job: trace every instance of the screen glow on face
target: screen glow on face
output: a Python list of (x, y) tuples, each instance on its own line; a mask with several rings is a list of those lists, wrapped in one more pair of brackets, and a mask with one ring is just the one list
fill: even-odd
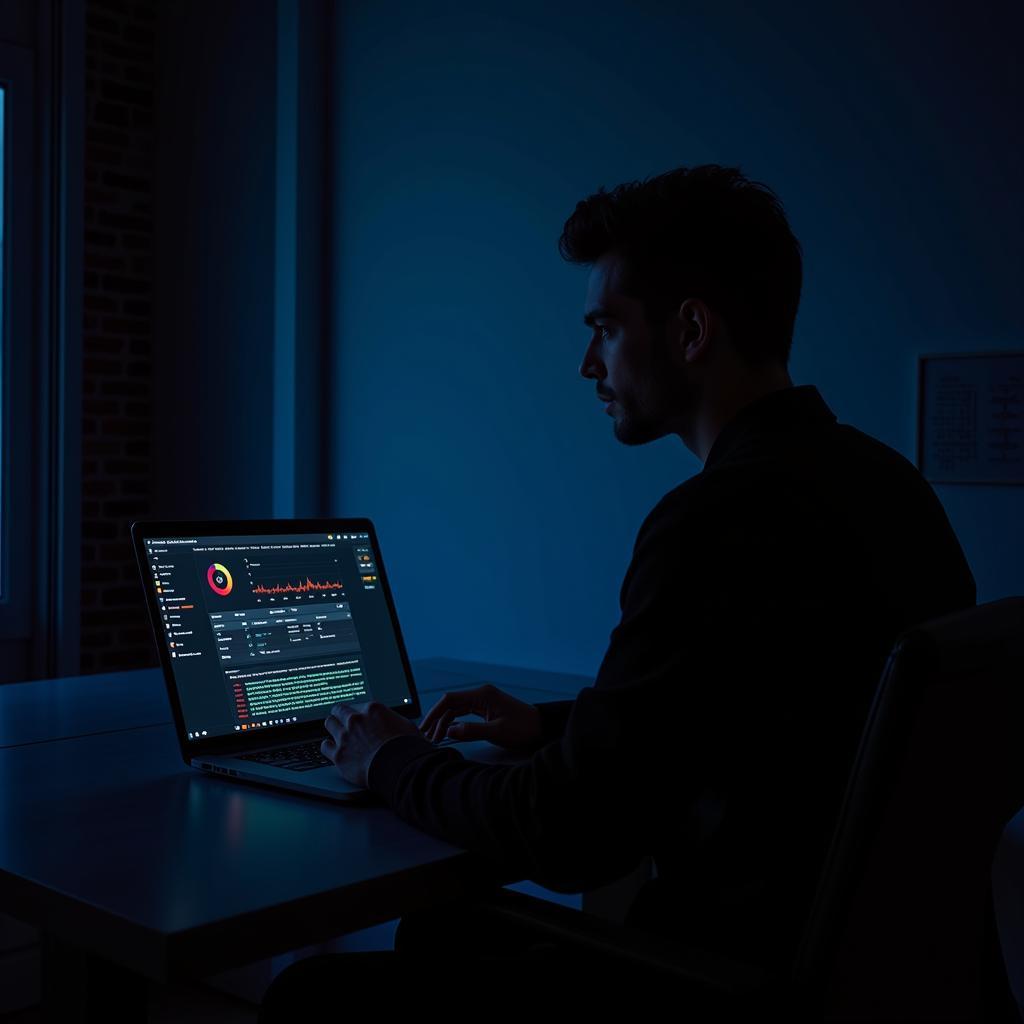
[(207, 580), (210, 587), (217, 593), (222, 596), (226, 596), (231, 592), (233, 585), (233, 580), (229, 571), (224, 565), (215, 562), (208, 567), (207, 576)]

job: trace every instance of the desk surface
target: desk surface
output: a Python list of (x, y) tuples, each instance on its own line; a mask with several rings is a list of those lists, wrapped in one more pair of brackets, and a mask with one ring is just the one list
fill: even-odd
[[(350, 807), (317, 798), (207, 776), (184, 765), (174, 736), (159, 670), (20, 684), (0, 688), (4, 748), (0, 750), (0, 909), (63, 939), (156, 980), (206, 975), (392, 919), (411, 909), (453, 899), (482, 887), (519, 881), (495, 876), (481, 859), (408, 826), (384, 806)], [(533, 702), (569, 698), (591, 680), (557, 675), (561, 689), (542, 689), (554, 674), (434, 659), (414, 666), (425, 710), (432, 702), (428, 695), (490, 679), (521, 699)], [(494, 763), (512, 759), (487, 743), (456, 744), (465, 757)], [(134, 721), (123, 705), (111, 707), (110, 695), (134, 692)], [(45, 721), (51, 722), (51, 738), (40, 738)]]
[[(168, 723), (172, 718), (161, 668), (98, 674), (0, 685), (0, 748)], [(424, 713), (444, 690), (470, 688), (485, 680), (523, 693), (521, 699), (535, 701), (571, 698), (594, 680), (581, 676), (444, 658), (432, 658), (412, 662), (413, 672)]]

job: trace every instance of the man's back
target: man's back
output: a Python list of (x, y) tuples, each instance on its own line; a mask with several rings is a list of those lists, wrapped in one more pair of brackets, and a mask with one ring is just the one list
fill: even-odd
[(817, 881), (864, 721), (887, 655), (900, 632), (917, 622), (975, 604), (975, 583), (944, 512), (930, 487), (901, 455), (850, 427), (840, 426), (814, 387), (804, 386), (769, 393), (747, 406), (718, 434), (701, 473), (664, 496), (640, 528), (621, 594), (622, 612), (594, 683), (572, 700), (539, 704), (542, 733), (532, 757), (512, 765), (479, 764), (414, 734), (392, 737), (377, 750), (368, 771), (368, 786), (415, 827), (487, 856), (506, 878), (530, 878), (559, 891), (582, 892), (619, 878), (651, 854), (659, 875), (642, 892), (627, 921), (693, 944), (769, 965), (790, 960)]
[(595, 690), (627, 690), (643, 680), (645, 699), (660, 707), (671, 727), (657, 743), (664, 759), (649, 766), (664, 814), (651, 847), (659, 877), (644, 887), (628, 922), (762, 963), (784, 962), (791, 957), (817, 881), (863, 725), (887, 656), (900, 632), (914, 624), (976, 603), (975, 581), (932, 487), (903, 456), (852, 427), (838, 424), (815, 387), (807, 385), (768, 394), (745, 408), (718, 436), (701, 473), (666, 495), (644, 522), (622, 590), (623, 612), (595, 683)]

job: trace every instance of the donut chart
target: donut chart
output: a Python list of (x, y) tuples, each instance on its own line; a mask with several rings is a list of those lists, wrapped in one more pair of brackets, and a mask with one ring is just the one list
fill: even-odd
[(224, 565), (215, 562), (208, 567), (207, 574), (207, 582), (213, 591), (222, 596), (226, 596), (231, 592), (233, 585), (233, 580), (229, 571)]

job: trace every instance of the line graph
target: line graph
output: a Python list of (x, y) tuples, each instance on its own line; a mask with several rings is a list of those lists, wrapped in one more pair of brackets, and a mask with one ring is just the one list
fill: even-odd
[(295, 584), (289, 581), (283, 584), (278, 583), (268, 587), (262, 583), (253, 585), (252, 594), (265, 594), (270, 595), (290, 593), (306, 593), (328, 591), (337, 591), (343, 589), (344, 585), (341, 580), (320, 582), (312, 580), (307, 576), (305, 580)]

